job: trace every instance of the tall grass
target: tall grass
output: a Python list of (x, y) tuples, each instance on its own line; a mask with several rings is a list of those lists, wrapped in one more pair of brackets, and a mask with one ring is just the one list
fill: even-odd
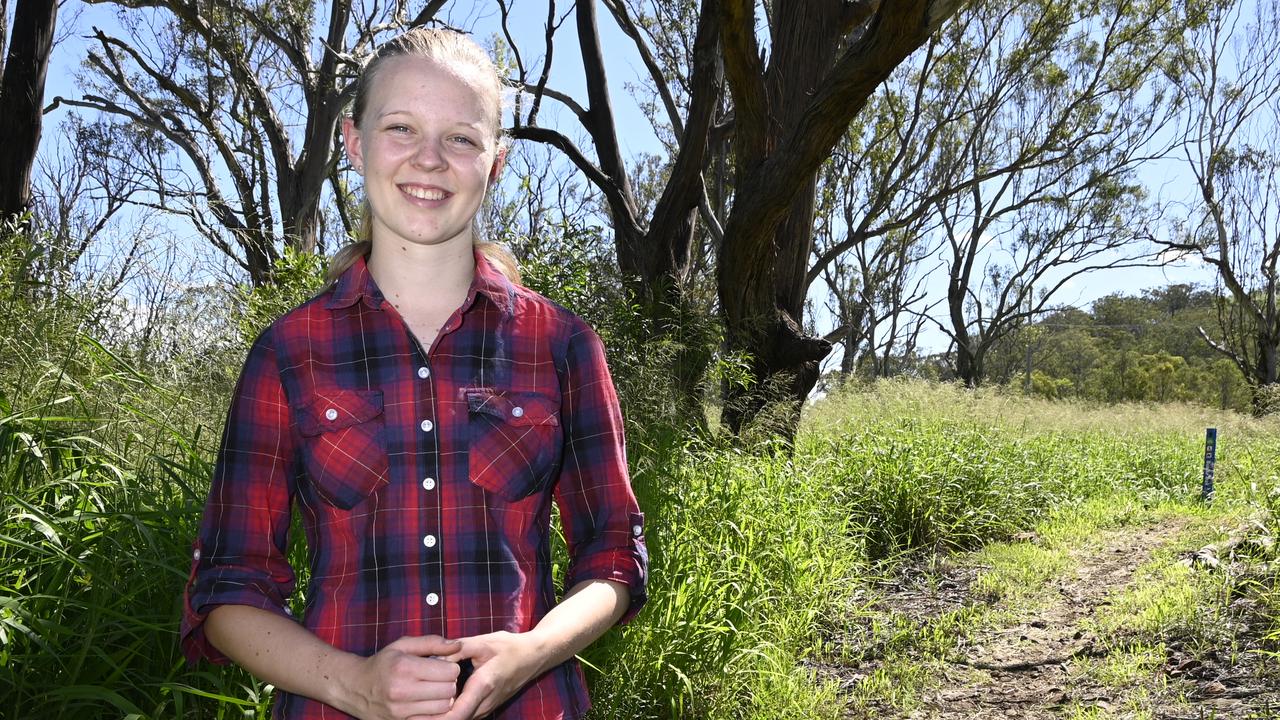
[(593, 688), (600, 718), (767, 717), (835, 717), (834, 688), (819, 688), (800, 662), (818, 643), (819, 618), (844, 611), (862, 554), (857, 536), (845, 531), (846, 517), (836, 501), (837, 488), (808, 477), (803, 466), (777, 459), (724, 451), (693, 451), (649, 446), (641, 451), (635, 474), (636, 489), (647, 514), (646, 535), (652, 559), (649, 606), (627, 628), (591, 649), (585, 657), (594, 668)]
[[(1173, 408), (1194, 417), (1166, 428), (1160, 409), (1123, 409), (1109, 420), (1105, 408), (1044, 406), (1002, 394), (974, 394), (922, 383), (891, 383), (829, 399), (817, 407), (792, 456), (752, 455), (733, 450), (677, 448), (660, 443), (637, 452), (637, 488), (644, 499), (654, 564), (650, 607), (629, 626), (591, 650), (587, 658), (602, 670), (592, 678), (603, 717), (808, 718), (841, 717), (838, 689), (807, 672), (806, 659), (823, 657), (824, 642), (860, 612), (859, 598), (875, 594), (873, 585), (909, 553), (962, 550), (1033, 528), (1045, 516), (1103, 496), (1145, 503), (1195, 502), (1200, 489), (1203, 431), (1193, 409)], [(1249, 494), (1250, 480), (1269, 482), (1255, 464), (1276, 458), (1276, 440), (1268, 425), (1230, 414), (1213, 418), (1229, 430), (1220, 468), (1221, 492), (1236, 497)]]
[[(846, 625), (876, 581), (907, 553), (965, 549), (1030, 528), (1050, 511), (1115, 493), (1151, 503), (1194, 498), (1199, 486), (1203, 426), (1220, 426), (1222, 497), (1249, 500), (1266, 497), (1277, 484), (1277, 426), (1188, 407), (1110, 408), (1044, 403), (993, 392), (972, 393), (925, 383), (887, 383), (848, 391), (812, 407), (793, 453), (761, 453), (711, 444), (690, 445), (679, 433), (654, 425), (630, 428), (631, 468), (646, 520), (651, 561), (650, 604), (632, 623), (613, 632), (586, 652), (597, 718), (837, 718), (844, 712), (838, 687), (810, 670), (836, 628)], [(264, 718), (270, 703), (266, 689), (235, 668), (185, 667), (176, 646), (181, 586), (188, 570), (190, 545), (207, 488), (212, 450), (229, 386), (181, 371), (200, 364), (144, 366), (92, 338), (94, 303), (35, 303), (0, 281), (0, 454), (0, 717)], [(631, 393), (625, 415), (645, 418), (643, 393)], [(625, 377), (622, 388), (651, 386)]]
[(47, 381), (48, 401), (26, 407), (5, 406), (0, 421), (0, 478), (4, 520), (0, 533), (0, 717), (244, 717), (239, 707), (246, 702), (257, 708), (256, 686), (237, 672), (188, 672), (178, 651), (179, 590), (186, 576), (190, 547), (210, 470), (202, 430), (171, 427), (159, 410), (183, 401), (89, 340), (81, 340), (81, 351), (92, 358), (94, 384), (85, 386), (66, 373)]
[(0, 570), (0, 718), (244, 717), (243, 708), (261, 716), (266, 705), (256, 684), (239, 671), (188, 671), (178, 652), (179, 592), (187, 571), (191, 542), (209, 478), (210, 416), (220, 413), (207, 399), (221, 390), (197, 371), (211, 359), (194, 350), (180, 363), (138, 365), (96, 340), (110, 301), (88, 287), (76, 292), (30, 282), (11, 257), (0, 268)]

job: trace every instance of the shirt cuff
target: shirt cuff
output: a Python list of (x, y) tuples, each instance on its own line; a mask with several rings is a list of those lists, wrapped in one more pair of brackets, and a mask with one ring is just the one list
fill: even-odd
[[(207, 640), (204, 630), (204, 624), (210, 612), (219, 605), (244, 605), (259, 608), (287, 618), (293, 619), (273, 583), (250, 577), (232, 567), (215, 568), (201, 567), (198, 558), (193, 561), (191, 573), (184, 594), (183, 613), (180, 631), (180, 648), (189, 664), (195, 664), (202, 658), (219, 665), (229, 664), (230, 659)], [(208, 575), (218, 575), (214, 579)]]
[(626, 624), (640, 611), (647, 601), (648, 555), (643, 536), (643, 515), (631, 512), (631, 531), (628, 542), (621, 546), (608, 547), (574, 559), (567, 573), (565, 585), (566, 589), (571, 588), (584, 581), (605, 580), (625, 584), (629, 589), (630, 604), (617, 624)]

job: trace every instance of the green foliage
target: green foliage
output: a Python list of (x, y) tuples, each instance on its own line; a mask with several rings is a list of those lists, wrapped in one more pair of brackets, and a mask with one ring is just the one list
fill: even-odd
[[(617, 284), (587, 249), (594, 241), (585, 237), (576, 256), (533, 254), (525, 261), (526, 280), (595, 322), (617, 359), (630, 430), (628, 444), (635, 487), (645, 511), (651, 562), (650, 604), (635, 620), (585, 651), (597, 718), (839, 718), (847, 711), (839, 684), (816, 671), (873, 583), (907, 552), (971, 548), (1028, 528), (1048, 513), (1119, 493), (1151, 502), (1193, 496), (1198, 483), (1202, 418), (1163, 413), (1160, 426), (1142, 429), (1133, 408), (1089, 408), (921, 383), (854, 388), (820, 403), (791, 454), (757, 455), (696, 442), (671, 424), (640, 422), (647, 408), (667, 403), (659, 371), (644, 366), (660, 356), (637, 331), (636, 311), (618, 302)], [(207, 383), (191, 358), (144, 364), (86, 331), (102, 310), (93, 294), (24, 292), (19, 254), (0, 270), (0, 424), (0, 717), (266, 718), (271, 692), (236, 668), (186, 667), (177, 650), (180, 596), (229, 384)], [(1272, 488), (1279, 451), (1225, 422), (1221, 425), (1220, 498), (1252, 496)], [(295, 257), (278, 267), (282, 288), (247, 291), (244, 316), (228, 316), (226, 335), (243, 339), (315, 290), (319, 265)], [(188, 336), (171, 341), (191, 354), (206, 353), (208, 339)], [(943, 643), (959, 630), (947, 630), (929, 642)], [(302, 544), (297, 541), (293, 559), (303, 566)]]
[[(581, 316), (598, 332), (607, 350), (610, 367), (631, 432), (678, 430), (705, 426), (703, 414), (703, 399), (714, 395), (723, 382), (746, 383), (746, 370), (741, 358), (716, 353), (722, 336), (718, 319), (702, 309), (710, 304), (685, 296), (683, 302), (643, 305), (628, 290), (598, 228), (566, 224), (555, 228), (554, 236), (529, 239), (510, 238), (517, 247), (523, 284)], [(661, 287), (653, 290), (660, 297), (666, 294)], [(665, 329), (655, 333), (655, 325)]]
[(634, 450), (634, 485), (646, 511), (651, 564), (650, 605), (632, 623), (587, 651), (586, 659), (601, 672), (591, 674), (593, 693), (600, 718), (629, 717), (837, 717), (830, 688), (815, 693), (813, 681), (797, 661), (814, 651), (823, 619), (838, 614), (849, 596), (860, 553), (856, 538), (845, 533), (843, 512), (835, 502), (835, 486), (813, 476), (811, 465), (723, 451), (690, 451), (673, 444)]
[(1172, 285), (1135, 295), (1112, 294), (1098, 300), (1087, 310), (1068, 308), (1057, 310), (1002, 340), (992, 351), (988, 363), (990, 379), (1023, 389), (1026, 385), (1026, 356), (1031, 354), (1031, 393), (1051, 399), (1084, 399), (1102, 402), (1157, 402), (1190, 401), (1243, 411), (1250, 408), (1252, 393), (1239, 369), (1205, 342), (1197, 328), (1216, 328), (1220, 299), (1214, 293), (1188, 285)]
[[(239, 670), (190, 672), (180, 658), (176, 642), (181, 587), (189, 561), (190, 544), (209, 477), (209, 393), (219, 390), (188, 371), (196, 364), (139, 366), (92, 336), (117, 302), (93, 288), (28, 284), (30, 253), (18, 251), (28, 240), (13, 237), (0, 264), (0, 509), (0, 717), (242, 717), (245, 703), (267, 713), (257, 684)], [(187, 336), (182, 344), (190, 354), (203, 354), (206, 346)], [(174, 377), (186, 384), (178, 388), (166, 383)]]
[(249, 346), (264, 329), (280, 316), (314, 296), (324, 287), (324, 275), (327, 264), (324, 257), (287, 246), (284, 252), (273, 265), (272, 282), (257, 286), (243, 285), (237, 289), (237, 299), (240, 310), (238, 321), (239, 334), (245, 346)]
[(1119, 439), (1107, 433), (1060, 433), (1042, 428), (1020, 432), (998, 423), (907, 418), (892, 422), (880, 422), (823, 438), (823, 459), (840, 469), (834, 480), (843, 487), (839, 503), (849, 511), (850, 522), (863, 534), (867, 560), (883, 560), (910, 549), (963, 550), (1028, 529), (1056, 508), (1100, 493), (1128, 491), (1153, 497), (1186, 495), (1195, 482), (1197, 449), (1194, 442)]
[(1074, 387), (1071, 380), (1067, 378), (1054, 378), (1036, 369), (1031, 376), (1031, 391), (1034, 395), (1048, 399), (1056, 399), (1069, 395)]

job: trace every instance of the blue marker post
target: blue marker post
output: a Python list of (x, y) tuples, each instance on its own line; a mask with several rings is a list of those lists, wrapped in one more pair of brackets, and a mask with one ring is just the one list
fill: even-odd
[(1216, 459), (1216, 448), (1217, 432), (1216, 428), (1207, 428), (1206, 435), (1202, 490), (1201, 500), (1205, 502), (1211, 502), (1214, 496), (1214, 470)]

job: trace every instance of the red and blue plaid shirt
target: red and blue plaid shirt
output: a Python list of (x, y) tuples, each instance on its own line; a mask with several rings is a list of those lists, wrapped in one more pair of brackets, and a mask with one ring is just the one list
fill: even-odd
[[(228, 662), (205, 638), (202, 623), (214, 605), (251, 605), (284, 615), (296, 581), (286, 556), (292, 509), (296, 504), (306, 531), (310, 571), (303, 625), (339, 649), (368, 656), (402, 636), (431, 634), (457, 638), (499, 631), (528, 632), (558, 600), (551, 576), (551, 501), (554, 496), (570, 555), (565, 588), (590, 579), (614, 580), (630, 587), (629, 619), (644, 603), (647, 562), (642, 519), (627, 476), (621, 417), (600, 339), (582, 320), (533, 292), (512, 284), (477, 253), (476, 274), (466, 299), (425, 353), (359, 260), (329, 290), (278, 320), (252, 345), (232, 402), (188, 580), (181, 638), (187, 658)], [(581, 669), (575, 659), (541, 676), (506, 703), (493, 717), (525, 720), (581, 717), (589, 705)], [(274, 718), (346, 718), (328, 705), (282, 691), (275, 701)]]

